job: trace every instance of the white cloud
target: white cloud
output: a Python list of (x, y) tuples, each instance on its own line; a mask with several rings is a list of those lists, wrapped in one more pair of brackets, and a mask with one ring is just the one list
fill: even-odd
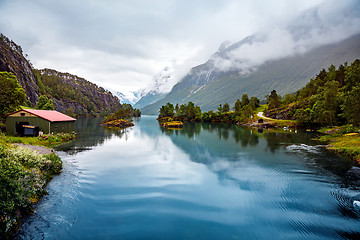
[(290, 56), (303, 54), (313, 48), (326, 44), (335, 43), (360, 32), (360, 14), (356, 11), (360, 10), (360, 5), (353, 1), (346, 1), (348, 4), (339, 4), (334, 9), (334, 1), (329, 1), (320, 6), (309, 10), (297, 16), (290, 21), (268, 29), (256, 34), (247, 42), (221, 56), (215, 55), (213, 57), (215, 67), (220, 71), (237, 70), (247, 73), (265, 62)]
[[(152, 1), (140, 0), (129, 1), (65, 0), (61, 1), (49, 0), (2, 0), (0, 4), (0, 29), (7, 36), (23, 47), (24, 52), (28, 54), (35, 67), (40, 68), (46, 67), (75, 74), (106, 88), (115, 88), (119, 91), (135, 91), (152, 84), (153, 76), (167, 66), (174, 67), (174, 82), (178, 81), (190, 68), (207, 60), (223, 41), (228, 40), (235, 42), (254, 33), (266, 33), (266, 41), (246, 46), (230, 54), (228, 59), (220, 63), (225, 67), (233, 66), (232, 59), (239, 63), (243, 57), (253, 64), (276, 57), (305, 51), (314, 44), (321, 44), (327, 41), (332, 42), (359, 30), (359, 5), (357, 0), (334, 1), (316, 0), (295, 0), (249, 1), (227, 0), (222, 1), (212, 0), (156, 0)], [(291, 32), (289, 22), (310, 31), (298, 35)], [(312, 9), (317, 9), (316, 15), (304, 14)]]

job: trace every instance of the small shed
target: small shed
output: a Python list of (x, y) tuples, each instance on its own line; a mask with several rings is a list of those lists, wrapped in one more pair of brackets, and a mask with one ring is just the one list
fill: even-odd
[(69, 132), (75, 131), (75, 123), (76, 119), (61, 113), (57, 111), (51, 110), (38, 110), (22, 109), (6, 115), (6, 133), (9, 135), (22, 135), (20, 136), (29, 135), (38, 135), (40, 130), (41, 131), (46, 134), (50, 133)]

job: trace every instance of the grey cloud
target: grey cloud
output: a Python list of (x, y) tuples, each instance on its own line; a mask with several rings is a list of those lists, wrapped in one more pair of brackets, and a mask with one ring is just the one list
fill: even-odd
[(142, 0), (108, 0), (104, 1), (90, 0), (65, 0), (61, 1), (49, 0), (0, 0), (0, 28), (3, 33), (22, 46), (36, 67), (46, 67), (73, 73), (86, 78), (107, 88), (111, 87), (121, 91), (134, 91), (145, 86), (150, 86), (155, 74), (168, 66), (174, 68), (174, 79), (171, 84), (179, 80), (190, 68), (207, 60), (224, 40), (235, 42), (249, 35), (255, 34), (256, 38), (252, 44), (248, 43), (228, 53), (227, 57), (215, 59), (220, 69), (235, 68), (249, 69), (265, 61), (293, 54), (299, 54), (318, 44), (336, 41), (359, 30), (359, 4), (357, 0), (334, 1), (318, 0), (279, 0), (267, 1), (255, 0), (251, 1), (227, 0), (222, 1), (212, 0), (156, 0), (152, 1)]
[(217, 54), (213, 56), (214, 65), (219, 71), (236, 70), (247, 73), (265, 62), (294, 55), (300, 55), (316, 47), (326, 44), (335, 43), (360, 32), (360, 5), (358, 1), (343, 1), (341, 4), (336, 1), (327, 1), (326, 3), (306, 11), (301, 14), (291, 21), (278, 26), (274, 26), (265, 31), (253, 35), (249, 40), (230, 50), (225, 51), (222, 55)]

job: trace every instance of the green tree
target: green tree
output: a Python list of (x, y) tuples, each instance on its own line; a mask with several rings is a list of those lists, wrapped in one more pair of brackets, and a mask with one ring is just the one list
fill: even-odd
[(360, 110), (359, 112), (360, 106), (360, 84), (357, 86), (353, 87), (352, 91), (349, 92), (344, 95), (343, 99), (344, 101), (341, 107), (342, 110), (344, 114), (344, 116), (348, 123), (351, 123), (359, 125), (360, 123)]
[(321, 124), (327, 123), (332, 127), (336, 120), (337, 110), (339, 106), (338, 105), (338, 101), (337, 97), (338, 93), (339, 82), (335, 81), (333, 81), (325, 83), (325, 86), (319, 89), (319, 93), (316, 98), (316, 102), (313, 107), (314, 113), (316, 113), (316, 120)]
[(252, 108), (254, 110), (260, 106), (259, 103), (260, 105), (260, 100), (256, 97), (251, 97), (249, 101), (249, 104)]
[(234, 111), (237, 112), (235, 113), (240, 112), (241, 108), (241, 102), (238, 98), (237, 101), (235, 102)]
[(219, 104), (218, 109), (217, 107), (218, 112), (221, 112), (219, 113), (223, 112), (223, 108), (222, 104)]
[(53, 100), (48, 98), (46, 95), (41, 95), (38, 100), (37, 104), (36, 104), (35, 108), (41, 110), (54, 110)]
[(40, 97), (39, 95), (38, 102), (36, 104), (35, 108), (38, 109), (42, 109), (44, 105), (48, 102), (48, 97), (45, 95), (41, 95)]
[(12, 112), (20, 108), (20, 105), (24, 103), (26, 100), (26, 95), (24, 90), (18, 82), (16, 77), (14, 74), (7, 72), (0, 72), (0, 87), (1, 85), (0, 92), (0, 117), (1, 117), (5, 114)]
[(75, 117), (75, 113), (73, 108), (71, 107), (69, 107), (66, 112), (68, 113), (66, 114), (72, 117)]
[(173, 104), (172, 104), (168, 102), (167, 104), (162, 106), (159, 111), (159, 117), (173, 117), (175, 113), (174, 112), (174, 108)]
[(283, 100), (283, 104), (286, 105), (287, 105), (295, 101), (295, 96), (289, 93), (288, 93), (284, 96)]
[(246, 93), (242, 95), (241, 106), (244, 107), (248, 105), (250, 101), (249, 100), (248, 96)]
[(225, 103), (223, 106), (222, 112), (223, 110), (224, 114), (225, 112), (229, 112), (230, 111), (230, 107), (229, 103)]
[(276, 91), (277, 90), (272, 90), (272, 91), (269, 97), (268, 98), (268, 109), (272, 109), (280, 107), (281, 103), (281, 100)]
[(47, 103), (44, 105), (42, 109), (45, 110), (54, 110), (53, 100), (51, 99), (49, 99)]

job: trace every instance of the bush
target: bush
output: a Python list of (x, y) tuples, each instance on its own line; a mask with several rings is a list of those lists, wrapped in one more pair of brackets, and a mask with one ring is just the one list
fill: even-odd
[(0, 143), (0, 229), (0, 236), (8, 237), (21, 217), (27, 215), (33, 211), (33, 206), (46, 192), (45, 188), (48, 181), (52, 178), (53, 174), (60, 173), (62, 166), (61, 158), (53, 154), (49, 155), (41, 155), (32, 150), (21, 147), (9, 147), (6, 145)]

